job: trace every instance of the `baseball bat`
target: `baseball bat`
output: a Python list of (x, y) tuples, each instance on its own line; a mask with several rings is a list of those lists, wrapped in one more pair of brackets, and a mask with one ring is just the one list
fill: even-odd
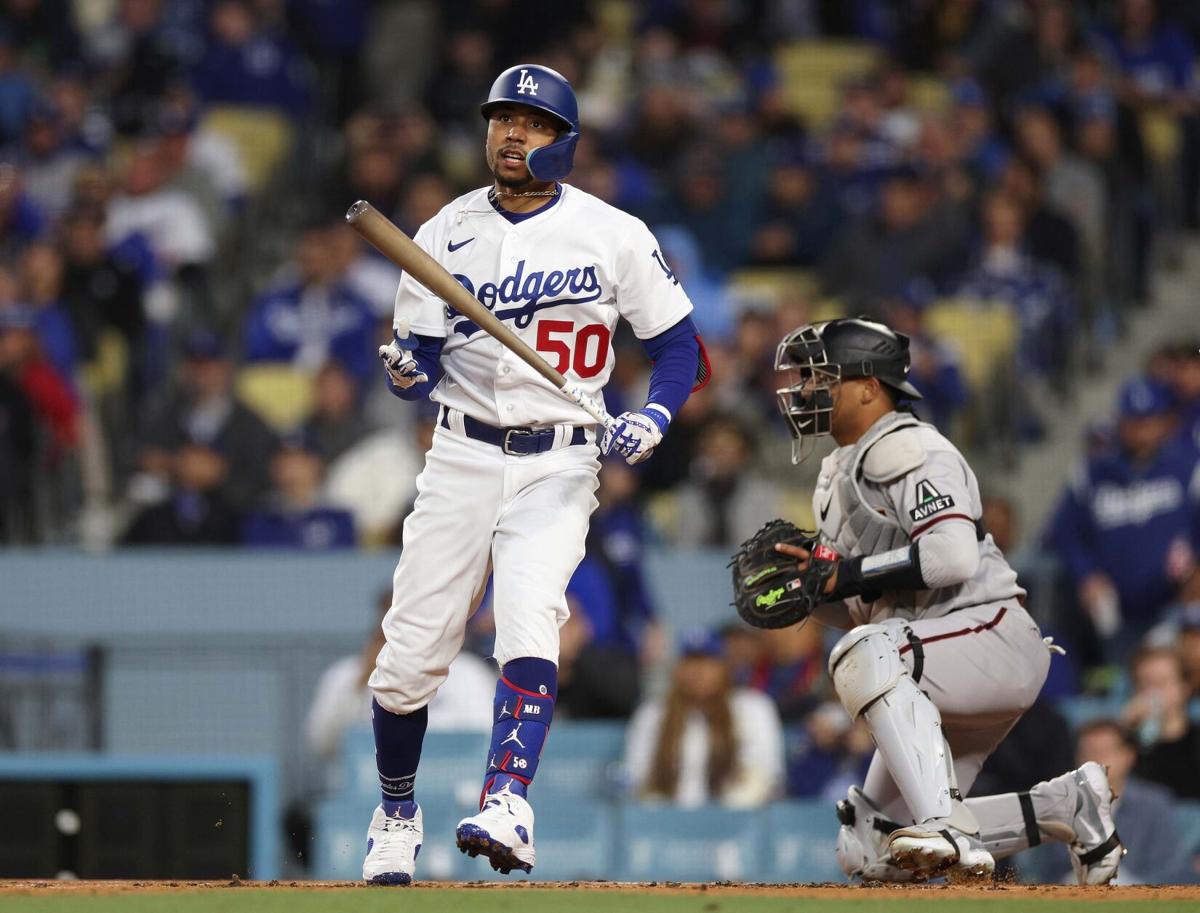
[(441, 265), (368, 202), (360, 200), (352, 205), (346, 213), (346, 220), (357, 233), (432, 293), (469, 319), (511, 351), (607, 429), (615, 422), (601, 402), (576, 384), (570, 382), (472, 295)]

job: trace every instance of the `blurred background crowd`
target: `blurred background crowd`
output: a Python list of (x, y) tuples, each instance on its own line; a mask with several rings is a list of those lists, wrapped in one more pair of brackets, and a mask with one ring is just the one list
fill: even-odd
[[(696, 805), (711, 797), (750, 806), (776, 795), (838, 797), (863, 774), (871, 739), (843, 715), (822, 672), (827, 640), (816, 626), (759, 633), (734, 624), (686, 633), (659, 620), (643, 557), (648, 548), (730, 550), (773, 515), (809, 521), (814, 462), (794, 469), (774, 403), (773, 351), (781, 335), (805, 322), (847, 314), (874, 315), (911, 336), (920, 414), (960, 442), (981, 477), (989, 532), (1021, 568), (1039, 621), (1067, 647), (1039, 704), (985, 771), (981, 791), (1020, 789), (1071, 764), (1065, 726), (1079, 724), (1078, 757), (1103, 759), (1141, 805), (1149, 846), (1157, 802), (1200, 795), (1200, 574), (1200, 318), (1156, 327), (1157, 347), (1112, 362), (1135, 328), (1156, 320), (1155, 281), (1184, 269), (1200, 220), (1200, 5), (1179, 0), (444, 0), (3, 0), (0, 22), (0, 542), (107, 550), (141, 545), (395, 550), (432, 428), (432, 411), (388, 397), (374, 349), (389, 338), (397, 271), (343, 225), (348, 204), (366, 198), (410, 234), (458, 194), (487, 183), (478, 106), (500, 68), (528, 59), (559, 69), (578, 90), (584, 131), (569, 182), (645, 220), (694, 303), (715, 379), (686, 406), (648, 465), (605, 464), (587, 555), (570, 587), (573, 617), (563, 632), (562, 713), (575, 719), (630, 719), (626, 760), (630, 791)], [(368, 647), (323, 677), (308, 725), (315, 753), (335, 752), (341, 727), (361, 719)], [(1122, 387), (1110, 412), (1088, 416), (1086, 436), (1055, 443), (1077, 467), (1067, 481), (1021, 478), (1023, 453), (1047, 442), (1099, 376)], [(635, 338), (617, 334), (609, 411), (640, 405), (649, 367)], [(1138, 866), (1175, 878), (1187, 861), (1150, 852)], [(486, 603), (463, 664), (490, 653)], [(1063, 722), (1059, 697), (1095, 703)], [(491, 686), (459, 688), (465, 702), (490, 696)]]

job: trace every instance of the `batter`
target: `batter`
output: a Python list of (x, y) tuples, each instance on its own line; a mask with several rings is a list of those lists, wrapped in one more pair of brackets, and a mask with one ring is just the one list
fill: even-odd
[(382, 800), (370, 823), (363, 879), (384, 884), (410, 884), (424, 831), (414, 786), (428, 706), (463, 642), (466, 624), (492, 572), (494, 584), (495, 658), (501, 668), (479, 813), (459, 822), (456, 845), (471, 856), (484, 854), (497, 871), (531, 870), (535, 860), (534, 815), (527, 796), (554, 713), (560, 627), (568, 617), (564, 589), (581, 558), (595, 497), (599, 454), (618, 453), (632, 464), (647, 459), (696, 384), (707, 375), (707, 362), (690, 316), (693, 307), (644, 223), (565, 183), (580, 130), (576, 99), (568, 82), (554, 70), (532, 64), (513, 67), (498, 76), (481, 111), (488, 124), (485, 155), (494, 183), (454, 200), (419, 230), (414, 239), (484, 305), (573, 382), (597, 397), (614, 367), (611, 339), (619, 317), (627, 320), (654, 363), (645, 407), (620, 415), (597, 443), (594, 420), (503, 346), (407, 276), (400, 282), (395, 305), (395, 341), (380, 350), (393, 391), (407, 400), (427, 395), (439, 405), (437, 429), (417, 484), (418, 496), (403, 529), (403, 551), (394, 576), (394, 598), (382, 625), (387, 639), (370, 680)]
[(1068, 842), (1080, 884), (1103, 884), (1114, 878), (1123, 850), (1112, 824), (1110, 787), (1103, 767), (1092, 762), (1022, 793), (963, 800), (985, 760), (1042, 689), (1053, 650), (1023, 606), (1024, 589), (980, 521), (982, 507), (976, 476), (951, 442), (904, 407), (921, 396), (908, 380), (908, 338), (881, 324), (861, 319), (845, 319), (797, 329), (780, 342), (775, 367), (792, 375), (792, 383), (779, 391), (780, 407), (793, 434), (793, 461), (802, 459), (817, 438), (830, 434), (840, 446), (824, 459), (812, 501), (821, 543), (813, 551), (783, 543), (774, 548), (799, 560), (802, 571), (825, 561), (824, 602), (813, 612), (819, 621), (849, 630), (832, 650), (828, 668), (846, 712), (865, 720), (878, 747), (862, 788), (853, 787), (839, 807), (838, 861), (849, 876), (871, 880), (907, 880), (935, 875), (986, 876), (994, 870), (994, 860), (1045, 840)]

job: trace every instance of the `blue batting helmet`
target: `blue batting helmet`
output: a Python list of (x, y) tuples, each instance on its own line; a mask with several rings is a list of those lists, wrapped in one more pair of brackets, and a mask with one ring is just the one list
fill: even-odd
[(574, 92), (566, 78), (553, 69), (535, 64), (521, 64), (502, 71), (493, 84), (487, 100), (481, 107), (483, 118), (488, 119), (494, 106), (505, 103), (520, 104), (545, 112), (561, 124), (562, 130), (558, 138), (552, 143), (528, 153), (526, 163), (532, 176), (538, 181), (554, 181), (562, 179), (571, 171), (575, 147), (579, 138), (578, 106)]

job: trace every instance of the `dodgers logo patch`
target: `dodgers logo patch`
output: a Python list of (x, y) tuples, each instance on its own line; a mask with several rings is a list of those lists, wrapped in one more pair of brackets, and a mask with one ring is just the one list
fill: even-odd
[(909, 513), (912, 520), (918, 522), (954, 505), (953, 497), (949, 495), (942, 495), (930, 481), (923, 480), (918, 483), (916, 491), (918, 503)]

